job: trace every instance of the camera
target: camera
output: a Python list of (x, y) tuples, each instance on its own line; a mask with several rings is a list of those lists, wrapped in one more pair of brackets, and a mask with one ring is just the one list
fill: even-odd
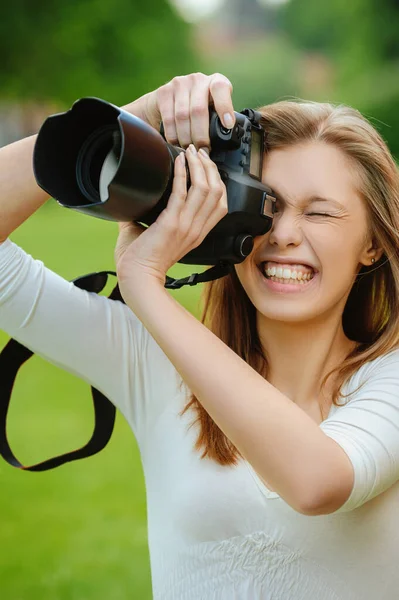
[[(163, 134), (162, 123), (160, 133), (142, 120), (122, 109), (99, 98), (87, 97), (76, 101), (68, 111), (48, 117), (40, 129), (34, 149), (33, 168), (37, 184), (62, 206), (101, 218), (116, 221), (134, 221), (150, 226), (166, 206), (171, 193), (174, 173), (174, 160), (183, 149), (167, 142)], [(211, 148), (210, 157), (216, 164), (227, 191), (228, 212), (209, 233), (200, 245), (181, 258), (180, 263), (202, 265), (233, 264), (242, 262), (252, 250), (254, 237), (268, 232), (271, 227), (274, 212), (275, 200), (272, 190), (262, 183), (262, 165), (265, 146), (265, 133), (260, 124), (260, 114), (249, 108), (235, 114), (236, 122), (232, 129), (225, 129), (214, 109), (210, 109), (210, 134)]]
[[(175, 159), (182, 149), (167, 142), (163, 135), (145, 122), (118, 107), (98, 98), (82, 98), (74, 103), (70, 110), (48, 117), (40, 129), (34, 149), (33, 164), (36, 183), (63, 206), (100, 218), (117, 221), (134, 221), (150, 226), (166, 206), (172, 190)], [(180, 263), (214, 266), (201, 273), (177, 280), (166, 276), (165, 287), (174, 289), (216, 279), (226, 275), (252, 251), (254, 237), (268, 232), (271, 227), (276, 203), (272, 190), (262, 183), (262, 165), (265, 146), (265, 133), (260, 124), (260, 114), (250, 108), (235, 114), (236, 121), (233, 129), (225, 129), (215, 111), (210, 109), (210, 123), (211, 159), (215, 162), (227, 190), (228, 212), (209, 233), (200, 245), (180, 259)], [(95, 430), (88, 443), (81, 448), (25, 468), (13, 454), (6, 437), (6, 421), (11, 392), (19, 369), (34, 353), (12, 338), (0, 354), (0, 373), (3, 380), (3, 401), (4, 409), (0, 415), (0, 454), (10, 465), (30, 471), (44, 471), (68, 462), (93, 455), (106, 446), (112, 434), (115, 418), (115, 406), (98, 390), (91, 387), (95, 411)], [(104, 271), (83, 276), (72, 282), (78, 287), (97, 294), (102, 290), (111, 271)], [(109, 297), (124, 302), (117, 285)], [(187, 185), (190, 185), (188, 169)]]

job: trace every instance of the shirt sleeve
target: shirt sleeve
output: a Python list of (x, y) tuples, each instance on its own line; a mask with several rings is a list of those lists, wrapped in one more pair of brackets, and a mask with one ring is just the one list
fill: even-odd
[(132, 428), (140, 447), (158, 414), (164, 407), (165, 398), (175, 393), (179, 378), (175, 368), (129, 307), (120, 302), (80, 289), (44, 266), (40, 260), (36, 260), (8, 238), (0, 247), (0, 329), (49, 362), (79, 377), (102, 392), (123, 414)]
[(354, 377), (354, 390), (362, 384), (361, 388), (346, 399), (344, 398), (345, 405), (338, 408), (332, 416), (319, 425), (325, 434), (337, 442), (349, 457), (354, 469), (354, 485), (348, 499), (334, 514), (354, 510), (388, 489), (399, 480), (399, 349), (395, 349), (363, 366), (360, 377)]

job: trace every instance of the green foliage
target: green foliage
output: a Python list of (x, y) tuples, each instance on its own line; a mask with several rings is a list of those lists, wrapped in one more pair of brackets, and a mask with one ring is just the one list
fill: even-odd
[(399, 22), (399, 5), (395, 0), (331, 0), (325, 4), (317, 0), (291, 0), (284, 8), (281, 13), (280, 24), (298, 46), (306, 50), (315, 50), (324, 51), (338, 58), (348, 68), (348, 72), (359, 67), (369, 68), (375, 64), (399, 58), (399, 40), (398, 36)]
[[(224, 50), (218, 45), (218, 53), (207, 53), (207, 72), (219, 71), (225, 74), (233, 83), (233, 101), (237, 111), (246, 106), (258, 106), (286, 98), (299, 97), (314, 100), (348, 104), (357, 108), (371, 120), (386, 140), (393, 154), (399, 158), (398, 116), (397, 101), (399, 94), (399, 4), (396, 0), (331, 0), (327, 3), (315, 0), (291, 0), (283, 6), (264, 7), (263, 34), (259, 34), (259, 18), (252, 18), (253, 36), (239, 36)], [(239, 30), (241, 24), (241, 15), (235, 3), (230, 7), (229, 18)]]
[(264, 38), (256, 38), (252, 41), (248, 40), (233, 53), (226, 53), (214, 59), (209, 66), (208, 71), (216, 70), (228, 77), (233, 84), (233, 101), (235, 110), (241, 110), (246, 107), (254, 107), (273, 102), (280, 98), (296, 93), (297, 71), (297, 62), (300, 57), (300, 52), (292, 46), (286, 38), (278, 35), (270, 35)]
[(149, 3), (138, 0), (38, 0), (16, 0), (7, 4), (7, 9), (0, 22), (0, 54), (2, 58), (0, 69), (0, 87), (3, 96), (37, 100), (51, 100), (69, 103), (82, 96), (98, 96), (109, 100), (116, 104), (123, 104), (161, 85), (177, 74), (194, 71), (197, 64), (190, 45), (190, 26), (180, 19), (165, 0), (153, 0)]
[(332, 62), (335, 74), (334, 91), (333, 95), (329, 100), (351, 104), (375, 120), (386, 124), (379, 128), (394, 155), (399, 158), (398, 116), (399, 78), (399, 3), (395, 0), (332, 0), (326, 3), (315, 0), (292, 0), (284, 8), (280, 17), (280, 24), (288, 33), (291, 39), (298, 47), (311, 52), (316, 52), (329, 56)]

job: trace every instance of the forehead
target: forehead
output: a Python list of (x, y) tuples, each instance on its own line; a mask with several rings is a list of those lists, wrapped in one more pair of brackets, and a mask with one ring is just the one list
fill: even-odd
[(359, 177), (355, 167), (348, 157), (339, 149), (329, 144), (322, 142), (308, 142), (303, 144), (297, 144), (265, 153), (262, 178), (263, 182), (269, 186), (280, 196), (289, 202), (300, 203), (310, 197), (317, 196), (331, 198), (340, 202), (344, 207), (353, 208), (359, 203), (361, 197), (358, 193), (359, 183)]

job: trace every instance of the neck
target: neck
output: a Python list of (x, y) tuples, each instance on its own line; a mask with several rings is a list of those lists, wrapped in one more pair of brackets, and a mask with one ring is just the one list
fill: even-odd
[[(326, 322), (325, 314), (320, 322), (304, 323), (292, 323), (270, 320), (258, 313), (257, 317), (258, 329), (261, 343), (267, 359), (269, 367), (267, 379), (273, 385), (297, 404), (306, 410), (320, 402), (321, 383), (325, 375), (344, 360), (357, 344), (348, 339), (344, 333), (342, 326), (341, 319), (333, 318)], [(332, 382), (330, 377), (326, 385), (326, 390), (331, 389)]]

